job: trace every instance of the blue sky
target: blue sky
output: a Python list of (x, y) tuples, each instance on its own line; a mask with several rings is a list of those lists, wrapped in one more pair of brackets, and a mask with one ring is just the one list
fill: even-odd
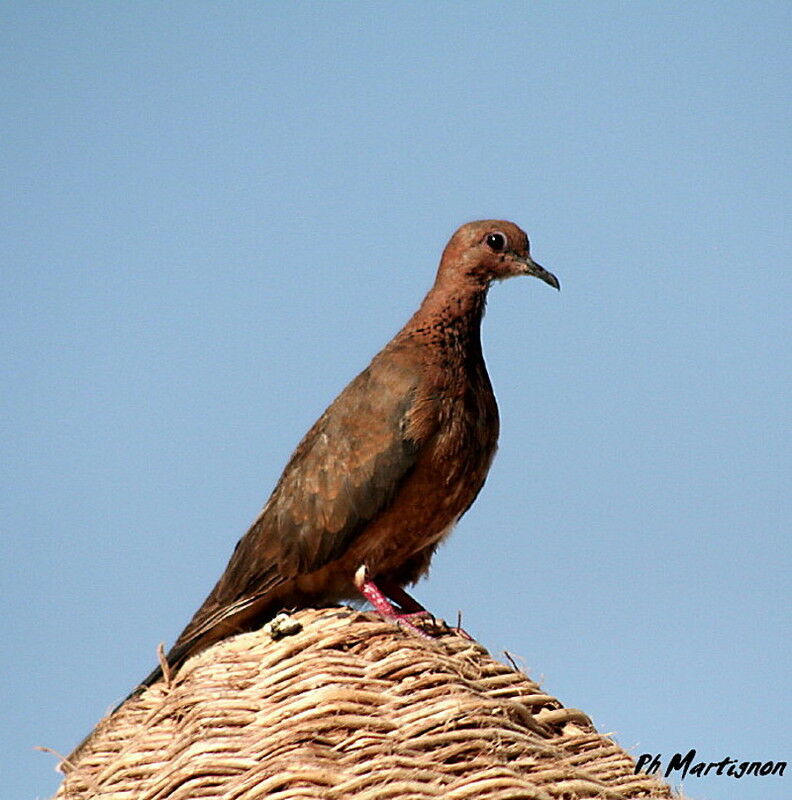
[[(406, 320), (431, 284), (442, 247), (459, 223), (486, 216), (512, 219), (530, 232), (534, 256), (562, 280), (560, 295), (537, 281), (515, 280), (493, 287), (484, 326), (484, 348), (502, 415), (501, 445), (487, 485), (414, 594), (441, 617), (457, 617), (496, 655), (506, 649), (565, 704), (582, 708), (634, 754), (697, 751), (702, 759), (789, 760), (791, 419), (789, 6), (788, 2), (136, 4), (7, 2), (0, 9), (2, 173), (0, 337), (3, 377), (1, 439), (3, 710), (2, 782), (9, 798), (47, 797), (57, 786), (53, 757), (32, 750), (41, 744), (66, 752), (152, 668), (157, 642), (171, 642), (221, 573), (234, 544), (267, 498), (291, 450), (318, 414)], [(780, 798), (791, 793), (787, 778), (689, 778), (683, 788), (693, 799)]]

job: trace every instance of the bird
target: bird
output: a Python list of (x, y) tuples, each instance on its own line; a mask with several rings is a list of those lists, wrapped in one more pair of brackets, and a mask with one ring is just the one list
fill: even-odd
[[(176, 671), (189, 657), (232, 634), (252, 630), (285, 609), (325, 606), (363, 595), (383, 617), (417, 631), (410, 618), (426, 610), (405, 591), (427, 572), (433, 553), (480, 493), (494, 456), (499, 433), (498, 408), (483, 357), (480, 332), (488, 290), (493, 282), (517, 276), (534, 276), (559, 290), (559, 279), (531, 258), (528, 236), (516, 224), (503, 220), (481, 220), (462, 225), (451, 237), (442, 254), (434, 283), (408, 322), (334, 400), (298, 444), (263, 509), (236, 546), (223, 574), (164, 658), (169, 672)], [(158, 666), (129, 696), (133, 696), (162, 678), (164, 667)]]

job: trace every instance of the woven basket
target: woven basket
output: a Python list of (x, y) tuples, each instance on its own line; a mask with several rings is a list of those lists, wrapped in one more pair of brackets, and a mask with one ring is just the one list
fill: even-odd
[(449, 631), (426, 641), (370, 614), (342, 609), (302, 610), (291, 616), (301, 629), (277, 639), (264, 630), (231, 637), (188, 661), (169, 685), (162, 681), (102, 721), (73, 764), (61, 766), (67, 774), (56, 796), (61, 799), (148, 800), (207, 798), (214, 800), (387, 800), (425, 800), (441, 798), (452, 800), (576, 800), (584, 798), (673, 798), (670, 787), (653, 777), (634, 773), (634, 760), (610, 739), (597, 732), (584, 712), (564, 707), (523, 674), (492, 659), (481, 646)]

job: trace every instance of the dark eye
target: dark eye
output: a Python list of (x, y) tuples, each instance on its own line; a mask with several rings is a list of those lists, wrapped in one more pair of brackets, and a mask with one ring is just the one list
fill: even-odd
[(507, 247), (507, 240), (505, 235), (499, 232), (488, 233), (485, 240), (488, 247), (495, 252), (501, 252)]

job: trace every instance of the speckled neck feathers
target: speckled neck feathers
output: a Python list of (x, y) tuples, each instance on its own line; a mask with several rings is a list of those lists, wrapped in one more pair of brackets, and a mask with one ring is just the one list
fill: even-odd
[(406, 325), (397, 338), (403, 340), (408, 340), (414, 344), (423, 344), (447, 357), (450, 352), (455, 352), (461, 356), (471, 357), (481, 357), (480, 329), (485, 309), (487, 287), (470, 287), (470, 291), (449, 291), (441, 285), (435, 284), (425, 298), (420, 307)]
[[(433, 286), (407, 324), (341, 392), (300, 441), (261, 512), (234, 549), (225, 571), (165, 657), (171, 670), (177, 669), (193, 654), (234, 633), (253, 629), (281, 609), (330, 604), (362, 594), (385, 601), (384, 615), (407, 625), (387, 600), (387, 596), (406, 612), (405, 601), (417, 605), (403, 590), (427, 571), (433, 552), (480, 492), (496, 449), (499, 429), (498, 411), (482, 355), (480, 331), (488, 287), (492, 282), (519, 275), (533, 275), (558, 289), (558, 279), (531, 259), (527, 235), (513, 223), (502, 220), (482, 220), (461, 226), (446, 245)], [(163, 675), (159, 666), (140, 685), (149, 687)]]

